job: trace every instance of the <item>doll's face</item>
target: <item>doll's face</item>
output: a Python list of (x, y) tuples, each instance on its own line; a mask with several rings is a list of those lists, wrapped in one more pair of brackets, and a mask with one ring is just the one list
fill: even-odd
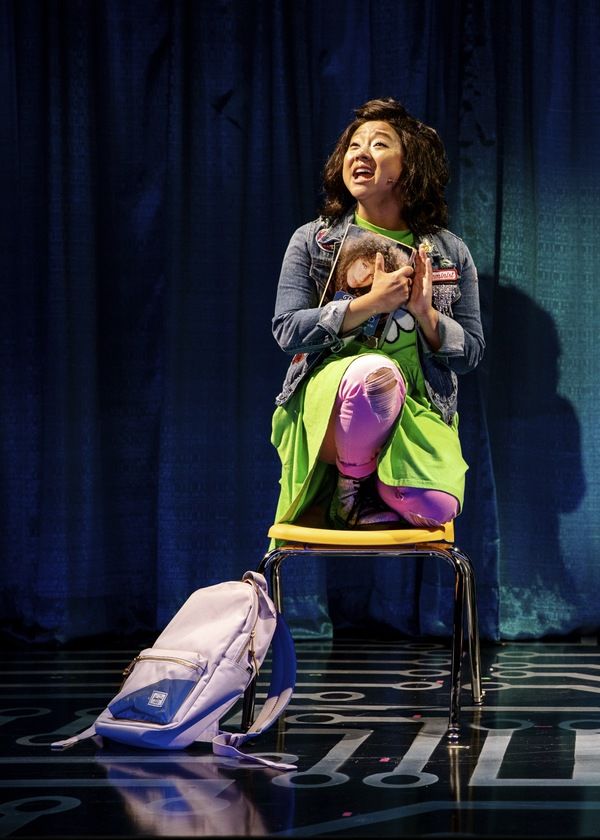
[(348, 287), (354, 289), (372, 285), (373, 280), (374, 268), (374, 262), (363, 256), (358, 256), (348, 268), (346, 276), (346, 280)]

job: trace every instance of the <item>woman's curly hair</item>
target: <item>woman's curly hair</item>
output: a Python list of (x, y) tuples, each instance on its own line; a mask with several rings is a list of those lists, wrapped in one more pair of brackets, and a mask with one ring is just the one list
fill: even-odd
[(418, 120), (408, 113), (402, 104), (392, 98), (372, 99), (355, 110), (356, 118), (343, 132), (325, 165), (323, 173), (323, 189), (325, 196), (321, 211), (322, 216), (332, 219), (339, 218), (355, 204), (355, 200), (347, 189), (343, 181), (343, 161), (352, 137), (361, 125), (370, 121), (384, 121), (390, 124), (399, 136), (403, 152), (402, 170), (399, 181), (399, 189), (403, 199), (402, 214), (410, 230), (419, 237), (428, 234), (447, 226), (448, 212), (444, 193), (449, 177), (445, 148), (436, 131)]

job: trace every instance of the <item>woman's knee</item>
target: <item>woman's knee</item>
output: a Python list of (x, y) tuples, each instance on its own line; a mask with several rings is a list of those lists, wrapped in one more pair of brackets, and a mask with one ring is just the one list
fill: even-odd
[(397, 414), (403, 403), (406, 393), (406, 387), (402, 376), (396, 365), (384, 357), (374, 354), (366, 353), (361, 355), (349, 365), (340, 385), (339, 396), (343, 399), (360, 394), (364, 397), (374, 413), (381, 417)]
[[(359, 356), (350, 363), (340, 383), (337, 397), (320, 450), (319, 459), (328, 463), (336, 463), (340, 456), (345, 463), (353, 462), (353, 456), (371, 461), (379, 450), (402, 408), (406, 391), (404, 380), (396, 365), (384, 356), (368, 353)], [(368, 458), (364, 453), (368, 450)]]
[(378, 480), (378, 493), (387, 506), (396, 511), (404, 519), (416, 527), (438, 527), (454, 519), (459, 514), (459, 504), (457, 499), (452, 495), (443, 491), (431, 489), (406, 487), (398, 487), (387, 485)]

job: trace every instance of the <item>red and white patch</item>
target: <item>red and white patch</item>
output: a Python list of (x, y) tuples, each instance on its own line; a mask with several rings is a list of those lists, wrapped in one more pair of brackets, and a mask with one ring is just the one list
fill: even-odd
[(333, 252), (335, 248), (335, 242), (331, 241), (324, 242), (323, 240), (328, 236), (330, 232), (330, 228), (323, 228), (317, 233), (315, 238), (318, 246), (324, 251), (329, 252)]
[(453, 268), (433, 269), (433, 283), (457, 283), (460, 277), (457, 269)]

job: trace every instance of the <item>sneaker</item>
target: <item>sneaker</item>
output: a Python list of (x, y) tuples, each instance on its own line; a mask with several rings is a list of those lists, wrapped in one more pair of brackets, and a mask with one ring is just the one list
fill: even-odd
[(350, 477), (339, 474), (336, 491), (333, 497), (329, 513), (330, 518), (336, 528), (356, 528), (397, 523), (401, 521), (401, 517), (385, 505), (377, 493), (372, 476), (360, 479)]

